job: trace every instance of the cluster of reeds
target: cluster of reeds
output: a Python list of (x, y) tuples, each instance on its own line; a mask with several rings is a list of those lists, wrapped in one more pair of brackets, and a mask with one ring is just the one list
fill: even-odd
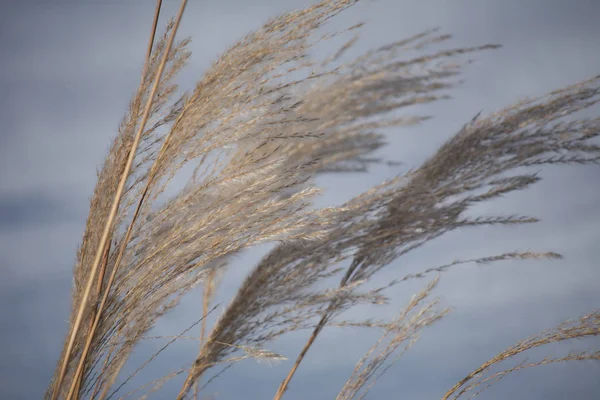
[[(159, 318), (177, 305), (182, 296), (201, 284), (205, 303), (197, 310), (202, 326), (199, 353), (189, 369), (175, 372), (149, 387), (148, 394), (174, 375), (188, 374), (177, 398), (197, 397), (202, 390), (198, 383), (208, 371), (248, 358), (275, 360), (283, 357), (265, 349), (271, 340), (298, 329), (311, 328), (312, 332), (274, 398), (282, 398), (295, 372), (318, 335), (342, 313), (359, 304), (386, 302), (385, 289), (404, 281), (438, 273), (460, 263), (561, 257), (557, 253), (514, 252), (434, 267), (371, 290), (364, 285), (397, 258), (438, 237), (457, 228), (504, 224), (515, 225), (536, 222), (535, 218), (520, 216), (467, 217), (465, 212), (472, 206), (533, 185), (541, 179), (525, 167), (552, 164), (591, 164), (600, 161), (600, 147), (592, 142), (600, 130), (600, 119), (565, 118), (600, 101), (599, 77), (512, 106), (489, 116), (476, 116), (419, 167), (379, 185), (338, 207), (316, 208), (312, 201), (319, 192), (313, 178), (323, 172), (360, 171), (377, 161), (371, 154), (386, 143), (381, 129), (420, 123), (427, 116), (398, 114), (405, 108), (446, 98), (471, 53), (492, 49), (497, 45), (431, 50), (451, 37), (431, 30), (388, 44), (349, 60), (346, 52), (356, 41), (356, 35), (326, 60), (313, 60), (308, 53), (314, 44), (338, 35), (353, 34), (360, 26), (318, 37), (324, 23), (359, 0), (328, 0), (275, 18), (231, 47), (209, 68), (194, 89), (180, 96), (173, 80), (188, 60), (187, 40), (174, 40), (186, 4), (184, 0), (178, 13), (154, 44), (154, 34), (161, 5), (159, 0), (142, 79), (98, 177), (75, 269), (70, 328), (47, 399), (106, 399), (115, 389), (115, 382), (132, 351)], [(394, 360), (413, 344), (422, 330), (448, 313), (428, 299), (439, 277), (435, 277), (392, 321), (348, 321), (346, 325), (382, 327), (385, 334), (359, 363), (337, 397), (343, 399), (361, 398)], [(552, 342), (600, 334), (600, 320), (597, 313), (518, 343), (471, 373), (443, 397), (454, 398), (491, 383), (511, 371), (552, 362), (599, 358), (598, 352), (579, 353), (556, 359), (544, 359), (486, 375), (490, 367), (526, 350)], [(250, 272), (213, 327), (205, 325), (218, 274), (226, 270), (232, 256), (258, 243), (278, 243)], [(185, 187), (163, 202), (169, 183), (185, 167), (195, 171)], [(339, 285), (324, 289), (322, 283), (338, 276)]]

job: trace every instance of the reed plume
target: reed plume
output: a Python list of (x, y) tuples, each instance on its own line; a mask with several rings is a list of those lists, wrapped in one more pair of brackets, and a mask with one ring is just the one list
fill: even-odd
[[(447, 314), (447, 309), (436, 310), (435, 301), (418, 309), (433, 289), (438, 277), (413, 299), (395, 320), (385, 321), (339, 321), (340, 314), (359, 304), (386, 304), (386, 288), (469, 262), (483, 263), (517, 259), (561, 258), (554, 252), (513, 252), (436, 266), (370, 290), (364, 285), (393, 261), (452, 230), (489, 225), (517, 225), (536, 222), (535, 217), (512, 215), (466, 216), (470, 207), (531, 186), (542, 178), (529, 167), (558, 164), (595, 164), (600, 160), (600, 147), (593, 142), (600, 131), (600, 118), (582, 119), (572, 115), (600, 101), (600, 76), (515, 105), (487, 116), (477, 115), (420, 166), (379, 185), (337, 207), (317, 208), (312, 202), (319, 193), (314, 178), (322, 173), (365, 172), (370, 164), (384, 161), (372, 155), (386, 143), (383, 128), (400, 128), (427, 120), (430, 116), (413, 114), (412, 107), (447, 99), (470, 55), (493, 49), (498, 45), (440, 49), (452, 37), (432, 29), (349, 58), (347, 52), (358, 39), (355, 35), (323, 61), (311, 58), (310, 50), (318, 42), (357, 32), (361, 25), (319, 36), (326, 22), (359, 0), (324, 0), (314, 5), (273, 19), (235, 44), (214, 62), (192, 90), (179, 96), (174, 80), (189, 58), (188, 38), (171, 44), (180, 18), (169, 22), (149, 53), (141, 82), (99, 174), (75, 268), (69, 336), (46, 397), (105, 399), (123, 387), (114, 385), (134, 348), (161, 317), (175, 307), (184, 295), (204, 282), (206, 294), (197, 314), (206, 319), (215, 275), (226, 272), (231, 257), (262, 242), (277, 244), (249, 273), (214, 325), (208, 328), (202, 320), (200, 350), (191, 367), (158, 380), (146, 395), (177, 375), (188, 374), (177, 398), (201, 394), (198, 384), (208, 371), (247, 358), (276, 361), (283, 358), (265, 347), (279, 336), (308, 327), (312, 333), (274, 397), (282, 398), (299, 366), (322, 330), (331, 324), (384, 328), (384, 336), (359, 363), (337, 398), (343, 399), (363, 398), (400, 349), (408, 350), (421, 331)], [(540, 343), (569, 337), (571, 330), (562, 327), (553, 334), (519, 344), (491, 361), (490, 365)], [(474, 381), (488, 367), (487, 363), (445, 395), (460, 394), (499, 376)], [(168, 190), (184, 168), (194, 171), (184, 188), (171, 195)], [(589, 317), (584, 323), (593, 325), (585, 335), (598, 335), (598, 319)], [(123, 175), (128, 179), (121, 196), (118, 188)], [(555, 361), (597, 357), (592, 353)], [(112, 204), (117, 204), (114, 223), (110, 223)], [(335, 287), (325, 285), (331, 278), (340, 281)], [(145, 122), (142, 104), (149, 104)], [(94, 266), (99, 253), (100, 273)], [(101, 244), (107, 228), (107, 244)]]

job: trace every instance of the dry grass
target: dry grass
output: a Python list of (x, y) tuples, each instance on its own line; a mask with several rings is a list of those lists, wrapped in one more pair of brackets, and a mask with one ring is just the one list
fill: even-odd
[[(177, 98), (173, 80), (188, 60), (187, 41), (173, 42), (181, 14), (170, 24), (149, 53), (142, 80), (99, 175), (74, 273), (70, 329), (54, 379), (47, 391), (47, 398), (107, 398), (132, 351), (161, 316), (177, 305), (182, 296), (203, 282), (205, 295), (197, 314), (202, 318), (199, 353), (192, 365), (139, 389), (150, 393), (175, 376), (188, 374), (177, 398), (203, 396), (199, 382), (209, 370), (248, 358), (274, 361), (283, 357), (264, 349), (275, 338), (298, 329), (311, 328), (312, 333), (274, 399), (281, 399), (303, 358), (322, 330), (334, 324), (384, 328), (384, 336), (360, 362), (337, 398), (342, 399), (363, 398), (400, 348), (409, 349), (422, 329), (438, 321), (448, 310), (436, 310), (434, 302), (417, 309), (435, 287), (428, 284), (392, 322), (336, 321), (339, 314), (361, 303), (386, 303), (385, 288), (463, 263), (561, 257), (555, 253), (509, 253), (434, 267), (368, 291), (364, 285), (397, 258), (456, 228), (503, 224), (516, 225), (535, 222), (535, 218), (520, 216), (465, 217), (469, 207), (530, 186), (541, 179), (527, 167), (554, 164), (591, 164), (600, 161), (600, 147), (592, 142), (599, 132), (600, 119), (565, 118), (598, 102), (600, 94), (598, 77), (513, 106), (488, 116), (477, 116), (417, 169), (381, 184), (338, 207), (318, 209), (311, 204), (318, 192), (313, 177), (324, 172), (362, 171), (374, 161), (370, 153), (386, 144), (381, 129), (419, 123), (428, 117), (420, 115), (397, 117), (397, 111), (447, 98), (470, 54), (499, 46), (430, 50), (451, 38), (431, 30), (381, 47), (345, 62), (345, 53), (357, 40), (353, 37), (327, 60), (312, 60), (308, 54), (314, 43), (358, 30), (360, 25), (334, 34), (316, 36), (326, 22), (358, 0), (324, 0), (316, 5), (275, 18), (231, 47), (211, 66), (193, 90)], [(482, 379), (489, 366), (531, 348), (572, 337), (597, 335), (600, 320), (594, 313), (574, 327), (564, 327), (517, 344), (472, 373), (444, 396), (459, 396), (510, 371), (552, 362), (598, 357), (596, 353), (585, 353), (519, 366)], [(205, 325), (216, 277), (226, 269), (231, 256), (259, 243), (280, 243), (250, 272), (213, 327)], [(163, 202), (159, 199), (184, 166), (195, 170), (186, 187)], [(341, 280), (336, 288), (316, 289), (333, 276)], [(421, 56), (406, 56), (417, 49)]]
[(566, 321), (555, 328), (532, 336), (515, 344), (487, 361), (460, 381), (444, 395), (443, 400), (456, 399), (475, 389), (480, 389), (470, 396), (474, 397), (509, 373), (523, 369), (553, 363), (569, 361), (600, 360), (600, 351), (586, 351), (571, 353), (563, 357), (546, 357), (534, 362), (523, 361), (510, 368), (493, 373), (488, 371), (494, 366), (519, 354), (538, 347), (553, 343), (595, 336), (600, 335), (600, 312), (597, 311), (572, 321)]

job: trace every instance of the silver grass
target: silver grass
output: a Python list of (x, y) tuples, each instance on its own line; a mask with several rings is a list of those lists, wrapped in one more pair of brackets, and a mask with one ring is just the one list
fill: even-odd
[[(307, 327), (313, 332), (274, 398), (281, 399), (302, 359), (326, 326), (356, 326), (384, 328), (384, 337), (360, 362), (337, 398), (348, 399), (363, 395), (388, 368), (390, 356), (412, 345), (421, 329), (437, 321), (447, 310), (433, 311), (433, 303), (415, 310), (434, 287), (430, 283), (394, 321), (338, 321), (339, 315), (358, 304), (386, 304), (386, 288), (469, 262), (486, 263), (512, 259), (560, 258), (553, 252), (513, 252), (471, 260), (458, 260), (415, 273), (372, 290), (364, 285), (394, 260), (454, 229), (487, 225), (517, 225), (536, 222), (534, 217), (513, 215), (465, 216), (471, 206), (529, 187), (542, 179), (530, 167), (557, 164), (592, 164), (600, 161), (600, 147), (593, 142), (600, 131), (600, 118), (578, 118), (574, 114), (599, 102), (599, 76), (485, 116), (477, 115), (419, 167), (383, 183), (337, 207), (315, 208), (312, 201), (320, 193), (313, 180), (317, 174), (365, 171), (371, 163), (382, 162), (372, 154), (386, 143), (383, 128), (399, 128), (425, 121), (429, 116), (399, 114), (407, 107), (447, 99), (471, 53), (499, 47), (495, 45), (435, 50), (451, 37), (432, 30), (371, 50), (349, 61), (346, 52), (358, 39), (354, 36), (324, 60), (311, 59), (309, 51), (317, 42), (357, 31), (361, 25), (318, 36), (327, 21), (359, 0), (324, 0), (314, 5), (273, 19), (232, 46), (209, 68), (191, 91), (178, 96), (174, 80), (189, 58), (188, 38), (177, 43), (165, 54), (174, 23), (170, 22), (150, 53), (142, 80), (99, 173), (75, 267), (71, 320), (72, 350), (66, 342), (59, 364), (67, 369), (61, 383), (59, 368), (46, 396), (103, 398), (116, 395), (124, 384), (115, 387), (116, 379), (135, 346), (145, 338), (158, 319), (177, 305), (182, 297), (203, 282), (207, 294), (198, 316), (206, 318), (216, 274), (226, 273), (230, 257), (260, 243), (278, 244), (251, 271), (212, 328), (202, 327), (199, 352), (192, 365), (140, 388), (147, 396), (173, 377), (188, 374), (177, 398), (201, 394), (198, 384), (208, 370), (229, 366), (246, 358), (273, 362), (285, 357), (267, 350), (272, 339)], [(102, 256), (100, 275), (90, 277), (93, 263), (130, 150), (136, 156)], [(571, 337), (571, 330), (561, 328), (554, 333), (517, 346), (490, 361), (489, 366), (539, 344)], [(480, 379), (488, 364), (466, 378), (445, 395), (461, 394), (504, 376), (496, 373)], [(595, 351), (519, 365), (508, 371), (554, 362), (597, 358)], [(169, 189), (184, 167), (195, 171), (184, 187), (169, 197)], [(132, 149), (135, 134), (142, 124), (142, 105), (153, 101), (139, 147)], [(597, 335), (586, 317), (582, 336)], [(164, 55), (167, 61), (162, 77), (154, 78)], [(77, 310), (84, 310), (83, 324), (75, 330)], [(85, 285), (93, 281), (95, 289), (85, 302)], [(331, 277), (340, 280), (335, 288), (324, 285)], [(150, 96), (153, 84), (158, 84), (156, 96)]]

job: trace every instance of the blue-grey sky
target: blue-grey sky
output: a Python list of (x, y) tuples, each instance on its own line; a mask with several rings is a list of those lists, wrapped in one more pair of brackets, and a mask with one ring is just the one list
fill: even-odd
[[(0, 17), (0, 260), (3, 278), (0, 287), (0, 399), (40, 399), (51, 375), (65, 334), (70, 300), (71, 271), (99, 166), (139, 79), (154, 1), (19, 1), (4, 0)], [(543, 221), (533, 226), (454, 232), (394, 263), (382, 280), (452, 260), (516, 250), (553, 250), (566, 255), (563, 261), (510, 262), (487, 267), (463, 266), (443, 275), (436, 293), (454, 312), (425, 332), (421, 340), (383, 377), (369, 398), (437, 399), (454, 383), (491, 356), (520, 339), (600, 307), (600, 249), (597, 245), (600, 216), (599, 167), (545, 168), (542, 183), (477, 210), (535, 215)], [(377, 183), (420, 162), (478, 111), (491, 112), (525, 97), (536, 96), (600, 73), (600, 2), (593, 0), (367, 0), (338, 16), (335, 27), (366, 21), (357, 52), (434, 27), (453, 34), (452, 46), (502, 43), (502, 50), (478, 54), (463, 76), (467, 81), (453, 92), (454, 98), (422, 109), (436, 118), (419, 126), (390, 134), (388, 147), (379, 154), (404, 162), (401, 167), (375, 166), (369, 174), (319, 177), (326, 191), (318, 204), (339, 203)], [(181, 86), (190, 88), (212, 61), (237, 39), (274, 15), (310, 4), (309, 0), (190, 0), (180, 31), (181, 36), (193, 36), (191, 63), (181, 77)], [(321, 335), (293, 381), (287, 399), (333, 399), (357, 361), (378, 336), (378, 332), (330, 328)], [(480, 396), (484, 399), (600, 399), (599, 364), (585, 362), (543, 367), (509, 376)], [(267, 367), (247, 359), (206, 389), (219, 399), (270, 398), (292, 362)], [(140, 376), (139, 384), (191, 362), (197, 347), (192, 342), (177, 345)], [(157, 325), (156, 335), (175, 334), (197, 318), (200, 311), (198, 294), (193, 295)], [(221, 287), (218, 301), (227, 301), (245, 273), (265, 250), (255, 249), (238, 256)], [(299, 332), (274, 343), (270, 348), (294, 359), (308, 332)], [(415, 282), (393, 289), (396, 309), (425, 282)], [(550, 348), (557, 353), (600, 345), (598, 340)], [(350, 315), (358, 318), (382, 313), (371, 308), (360, 308)], [(174, 15), (179, 1), (167, 0), (162, 16)], [(173, 397), (176, 381), (156, 396), (160, 399)], [(133, 356), (137, 362), (157, 344), (148, 344)], [(396, 310), (393, 306), (384, 310), (389, 317)]]

